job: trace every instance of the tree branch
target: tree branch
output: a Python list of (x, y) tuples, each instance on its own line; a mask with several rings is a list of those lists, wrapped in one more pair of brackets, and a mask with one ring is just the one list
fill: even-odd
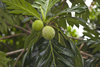
[[(30, 27), (29, 26), (28, 22), (26, 22), (26, 26), (29, 31), (31, 31)], [(26, 14), (24, 17), (27, 18)]]
[(22, 33), (18, 34), (7, 36), (0, 38), (0, 40), (1, 40), (13, 37), (23, 35), (28, 35), (28, 33)]
[(32, 20), (29, 21), (32, 25), (33, 21)]
[(84, 40), (81, 38), (79, 38), (67, 36), (69, 38), (76, 40)]
[(31, 31), (31, 30), (28, 23), (26, 21), (26, 26), (29, 31)]
[(14, 67), (15, 67), (18, 61), (24, 52), (26, 50), (23, 50), (20, 54), (16, 60), (16, 63), (15, 61)]
[[(17, 50), (6, 53), (7, 56), (10, 55), (18, 53), (24, 51), (24, 49), (21, 49)], [(26, 52), (28, 49), (27, 47)]]
[(60, 11), (62, 11), (65, 4), (66, 4), (66, 0), (64, 0), (63, 4)]
[[(24, 51), (24, 49), (20, 49), (18, 50), (6, 53), (7, 56), (10, 55), (18, 53)], [(80, 53), (87, 56), (92, 58), (93, 56), (93, 55), (86, 53), (82, 51), (80, 51)], [(26, 52), (28, 49), (27, 47)]]
[(15, 27), (24, 31), (30, 34), (31, 32), (19, 26), (14, 25), (14, 27)]
[(7, 25), (12, 26), (16, 28), (20, 29), (28, 33), (32, 33), (31, 32), (19, 26), (15, 25), (11, 25), (7, 22), (5, 21)]
[(80, 51), (84, 45), (84, 44), (83, 42), (79, 48)]
[(93, 56), (93, 55), (86, 53), (82, 51), (80, 51), (80, 53), (87, 56), (92, 58)]

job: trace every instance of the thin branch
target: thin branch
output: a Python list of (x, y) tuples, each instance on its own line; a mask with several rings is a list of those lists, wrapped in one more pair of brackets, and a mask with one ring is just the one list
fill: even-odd
[(66, 3), (66, 0), (64, 0), (63, 4), (60, 11), (62, 11)]
[(26, 26), (29, 31), (31, 31), (29, 24), (26, 22)]
[[(18, 50), (6, 53), (7, 56), (10, 55), (18, 53), (24, 51), (24, 49), (20, 49)], [(82, 51), (80, 51), (80, 53), (87, 56), (92, 58), (93, 56), (93, 55), (86, 53)], [(26, 52), (28, 49), (27, 47)]]
[(14, 25), (14, 27), (15, 27), (24, 31), (30, 34), (31, 32), (19, 26)]
[(77, 40), (83, 40), (85, 39), (73, 37), (67, 36), (69, 38)]
[(20, 54), (16, 60), (16, 63), (15, 61), (14, 67), (16, 66), (18, 61), (24, 52), (26, 50), (23, 50)]
[(33, 21), (32, 20), (29, 21), (32, 25)]
[(84, 44), (83, 42), (79, 48), (80, 51), (84, 45)]
[(7, 36), (0, 38), (0, 40), (1, 40), (13, 37), (23, 35), (28, 35), (28, 33), (22, 33), (18, 34)]
[(31, 32), (19, 26), (15, 25), (11, 25), (7, 22), (5, 21), (7, 25), (12, 26), (16, 28), (20, 29), (30, 34)]
[[(10, 55), (18, 53), (24, 51), (24, 49), (21, 49), (17, 50), (6, 53), (7, 56)], [(27, 48), (26, 51), (28, 50)]]
[(92, 58), (93, 56), (93, 55), (86, 53), (82, 51), (80, 51), (80, 53), (87, 56)]
[[(29, 26), (28, 22), (26, 22), (26, 26), (29, 31), (31, 31), (30, 27)], [(24, 17), (27, 18), (26, 14)]]

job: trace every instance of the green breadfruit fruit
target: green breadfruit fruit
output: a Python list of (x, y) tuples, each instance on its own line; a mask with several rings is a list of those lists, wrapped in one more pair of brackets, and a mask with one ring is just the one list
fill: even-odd
[(42, 31), (42, 35), (45, 39), (50, 40), (54, 38), (55, 34), (55, 30), (50, 26), (45, 26)]
[(39, 31), (42, 30), (42, 29), (44, 25), (42, 21), (40, 20), (36, 20), (32, 23), (32, 27), (35, 31)]

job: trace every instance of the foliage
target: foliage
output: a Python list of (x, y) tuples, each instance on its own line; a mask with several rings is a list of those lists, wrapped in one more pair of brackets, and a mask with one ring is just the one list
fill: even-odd
[[(84, 31), (84, 36), (85, 36), (89, 37), (88, 42), (88, 44), (87, 45), (91, 47), (89, 48), (94, 48), (93, 52), (91, 53), (94, 53), (98, 51), (100, 51), (99, 47), (100, 45), (100, 39), (99, 35), (100, 37), (99, 26), (100, 26), (99, 21), (100, 12), (98, 11), (99, 7), (98, 9), (98, 5), (96, 2), (93, 2), (90, 8), (90, 14), (89, 19), (90, 17), (90, 22), (88, 24), (88, 28), (84, 28), (85, 32)], [(97, 6), (96, 8), (92, 8), (95, 6)], [(89, 33), (88, 34), (88, 32), (89, 32)]]
[(99, 53), (94, 56), (94, 57), (87, 60), (86, 59), (85, 67), (95, 67), (95, 66), (99, 67), (100, 63), (100, 54)]
[(7, 63), (11, 60), (7, 58), (6, 59), (6, 54), (4, 52), (0, 51), (0, 67), (7, 67), (8, 66)]
[[(99, 8), (100, 1), (99, 0), (95, 1), (99, 4), (96, 6), (98, 6), (96, 10), (92, 9), (91, 13), (88, 8), (85, 4), (83, 0), (70, 0), (71, 4), (72, 2), (72, 6), (70, 9), (67, 2), (66, 4), (66, 0), (1, 0), (3, 1), (0, 0), (0, 35), (0, 43), (1, 44), (0, 50), (6, 52), (16, 50), (22, 48), (24, 48), (24, 53), (22, 52), (18, 57), (18, 54), (15, 54), (7, 57), (11, 58), (11, 60), (8, 65), (9, 66), (13, 67), (15, 65), (18, 67), (95, 67), (93, 66), (99, 67), (100, 64), (99, 59), (99, 52), (98, 54), (100, 44), (99, 31), (99, 14), (100, 14), (98, 10)], [(36, 21), (34, 20), (39, 20), (43, 21), (45, 27), (46, 25), (50, 26), (54, 28), (55, 32), (56, 33), (54, 38), (50, 40), (46, 40), (42, 35), (42, 30), (38, 31), (34, 31), (32, 28), (32, 22)], [(76, 30), (73, 30), (73, 32), (70, 26), (71, 26), (76, 25), (78, 28), (80, 23), (84, 28), (84, 32), (83, 39), (77, 39), (77, 41), (73, 42), (72, 38), (77, 37)], [(86, 59), (82, 58), (85, 56), (81, 55), (81, 54), (79, 49), (81, 44), (85, 44), (81, 50), (82, 51), (87, 52), (94, 55), (92, 58), (88, 58)], [(0, 61), (0, 64), (3, 63), (2, 65), (6, 65), (5, 67), (7, 67), (7, 63), (10, 60), (6, 58), (5, 59), (6, 55), (4, 52), (3, 58), (0, 57), (0, 59), (3, 59), (4, 61)], [(87, 36), (91, 39), (84, 40), (84, 36)], [(70, 14), (73, 12), (75, 13), (75, 17), (74, 17)], [(4, 45), (6, 49), (1, 49), (3, 47), (2, 45)], [(74, 37), (71, 37), (68, 33), (72, 33), (70, 34)], [(70, 24), (69, 28), (66, 23)], [(64, 30), (67, 30), (66, 35)], [(66, 36), (70, 36), (71, 39), (70, 39)], [(90, 22), (88, 24), (88, 20), (89, 18)], [(91, 52), (91, 49), (93, 49), (93, 52)], [(21, 55), (24, 58), (20, 58)], [(5, 60), (9, 60), (6, 62), (5, 63)], [(20, 37), (19, 35), (24, 35)], [(14, 61), (15, 63), (10, 63)], [(96, 12), (96, 16), (95, 14)], [(7, 45), (8, 43), (8, 47)]]
[[(71, 47), (69, 42), (65, 40), (66, 43), (65, 46), (61, 45), (57, 40), (58, 39), (54, 39), (50, 41), (46, 40), (45, 41), (42, 37), (36, 44), (36, 46), (34, 46), (34, 48), (32, 52), (33, 54), (33, 56), (28, 56), (29, 58), (26, 59), (28, 60), (30, 58), (30, 60), (28, 61), (25, 61), (25, 63), (23, 67), (25, 67), (30, 64), (32, 65), (30, 66), (36, 66), (37, 67), (41, 66), (44, 67), (57, 66), (70, 67), (68, 66), (74, 67), (75, 64), (77, 67), (78, 62), (76, 61), (80, 61), (81, 62), (81, 58), (80, 54), (77, 53), (77, 50), (75, 54), (72, 53), (76, 51), (74, 51), (69, 49), (68, 47), (70, 47), (72, 50), (72, 48), (77, 49), (74, 45), (75, 44), (71, 44)], [(82, 67), (83, 67), (82, 64), (82, 63), (79, 65)], [(73, 59), (75, 58), (78, 60)], [(77, 63), (74, 62), (75, 60), (76, 62)], [(38, 46), (40, 47), (37, 47)]]

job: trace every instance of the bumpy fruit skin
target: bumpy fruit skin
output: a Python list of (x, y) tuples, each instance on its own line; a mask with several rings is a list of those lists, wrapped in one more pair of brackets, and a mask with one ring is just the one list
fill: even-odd
[(54, 38), (55, 34), (55, 30), (50, 26), (45, 26), (42, 31), (42, 35), (45, 39), (50, 40)]
[(40, 31), (43, 27), (44, 25), (42, 21), (40, 20), (35, 20), (32, 24), (32, 28), (36, 31)]

